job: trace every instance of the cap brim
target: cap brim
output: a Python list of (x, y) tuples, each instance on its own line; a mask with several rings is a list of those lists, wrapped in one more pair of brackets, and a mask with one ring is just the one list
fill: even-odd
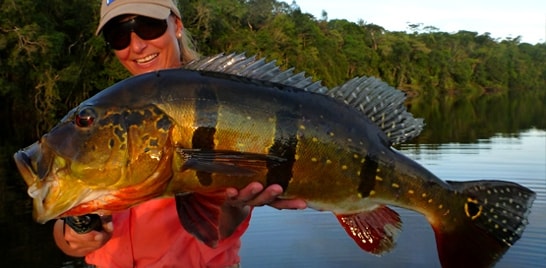
[(144, 4), (141, 3), (137, 4), (126, 4), (115, 7), (102, 17), (95, 33), (97, 35), (98, 35), (106, 23), (112, 19), (120, 15), (132, 14), (144, 16), (159, 19), (165, 19), (169, 16), (171, 11), (170, 8), (162, 6), (150, 4)]

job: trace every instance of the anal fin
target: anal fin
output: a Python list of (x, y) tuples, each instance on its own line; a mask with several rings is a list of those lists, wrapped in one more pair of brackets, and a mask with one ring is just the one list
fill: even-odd
[(382, 205), (371, 211), (366, 211), (355, 214), (345, 215), (336, 215), (336, 217), (347, 233), (362, 249), (373, 254), (380, 255), (389, 251), (395, 246), (395, 241), (399, 232), (400, 232), (402, 224), (398, 213), (387, 207)]

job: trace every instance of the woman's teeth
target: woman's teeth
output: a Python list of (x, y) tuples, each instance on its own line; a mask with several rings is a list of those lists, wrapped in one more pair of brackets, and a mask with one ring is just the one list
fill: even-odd
[(156, 53), (151, 55), (150, 55), (140, 59), (136, 59), (135, 61), (140, 64), (149, 62), (150, 61), (154, 59), (158, 56), (158, 53)]

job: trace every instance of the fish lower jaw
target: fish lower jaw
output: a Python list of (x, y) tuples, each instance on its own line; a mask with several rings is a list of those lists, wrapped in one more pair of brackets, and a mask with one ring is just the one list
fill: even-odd
[(85, 196), (85, 198), (63, 199), (62, 197), (68, 197), (68, 194), (62, 195), (55, 195), (62, 198), (51, 197), (48, 195), (43, 196), (43, 198), (34, 198), (34, 203), (33, 201), (34, 208), (33, 212), (35, 221), (43, 224), (50, 220), (67, 216), (77, 216), (96, 212), (93, 206), (85, 205), (90, 202), (95, 198), (99, 198), (99, 195), (105, 194), (101, 191), (92, 193), (89, 189), (85, 189), (82, 191), (72, 191), (76, 197)]
[(51, 215), (51, 214), (46, 207), (47, 202), (46, 200), (49, 195), (51, 185), (47, 182), (40, 183), (40, 186), (36, 181), (28, 187), (27, 193), (33, 200), (33, 214), (36, 221), (43, 224), (58, 215)]
[(44, 207), (44, 202), (38, 199), (34, 199), (33, 206), (33, 216), (35, 221), (39, 223), (44, 224), (50, 220), (57, 218), (60, 214), (60, 213), (52, 211), (51, 209), (47, 209), (45, 205)]

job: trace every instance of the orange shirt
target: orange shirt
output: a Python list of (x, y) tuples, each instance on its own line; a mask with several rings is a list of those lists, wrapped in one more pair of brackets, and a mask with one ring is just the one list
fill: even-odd
[(240, 263), (240, 258), (238, 254), (241, 245), (240, 238), (249, 226), (250, 215), (229, 238), (221, 240), (216, 248), (211, 248), (195, 238), (182, 227), (179, 221), (174, 198), (162, 198), (148, 201), (130, 209), (113, 215), (112, 219), (114, 227), (111, 239), (102, 247), (86, 256), (86, 262), (101, 267), (224, 267)]

